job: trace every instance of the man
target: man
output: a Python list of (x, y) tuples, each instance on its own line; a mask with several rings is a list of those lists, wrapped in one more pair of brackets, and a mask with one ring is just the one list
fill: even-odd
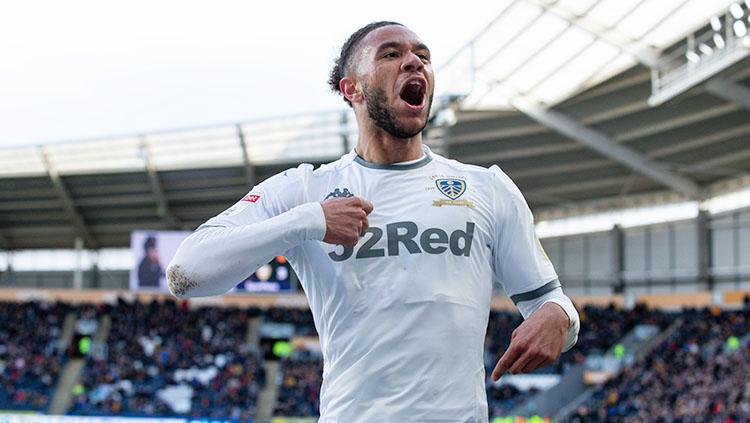
[(156, 238), (152, 236), (148, 236), (144, 243), (144, 255), (139, 265), (138, 272), (139, 288), (159, 288), (161, 279), (164, 275), (159, 258), (159, 256), (156, 244)]
[(307, 163), (264, 181), (232, 207), (203, 225), (182, 244), (168, 270), (169, 287), (174, 296), (184, 297), (222, 294), (277, 254), (286, 254), (298, 274), (314, 317), (324, 358), (323, 386), (321, 392), (321, 422), (486, 422), (488, 417), (483, 360), (483, 343), (488, 321), (493, 281), (499, 279), (526, 319), (513, 334), (509, 348), (500, 359), (492, 375), (494, 381), (507, 370), (513, 373), (529, 372), (554, 361), (562, 351), (575, 343), (580, 320), (570, 300), (563, 294), (553, 268), (535, 237), (532, 216), (520, 192), (500, 169), (466, 165), (438, 156), (422, 144), (422, 132), (428, 119), (434, 84), (429, 48), (408, 28), (393, 22), (375, 22), (355, 32), (344, 45), (329, 82), (354, 109), (360, 131), (356, 150), (314, 171)]

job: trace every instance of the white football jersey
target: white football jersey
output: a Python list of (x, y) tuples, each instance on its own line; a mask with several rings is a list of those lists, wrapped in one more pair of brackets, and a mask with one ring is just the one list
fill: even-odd
[[(323, 384), (321, 394), (321, 422), (486, 422), (488, 418), (483, 351), (494, 281), (498, 281), (515, 302), (534, 300), (560, 287), (556, 273), (535, 237), (532, 215), (518, 189), (498, 167), (484, 168), (446, 159), (424, 147), (424, 158), (404, 164), (380, 165), (365, 161), (354, 152), (315, 170), (308, 163), (286, 171), (259, 184), (242, 200), (201, 227), (235, 227), (260, 222), (307, 203), (318, 203), (330, 198), (356, 196), (369, 200), (374, 206), (366, 233), (354, 248), (326, 244), (318, 240), (307, 240), (286, 251), (272, 251), (286, 256), (299, 276), (314, 317), (324, 359)], [(566, 349), (576, 340), (574, 332), (569, 338)]]

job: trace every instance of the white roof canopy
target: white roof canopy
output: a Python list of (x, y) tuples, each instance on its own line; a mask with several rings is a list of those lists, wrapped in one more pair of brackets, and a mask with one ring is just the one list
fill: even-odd
[(727, 0), (506, 0), (506, 6), (494, 20), (482, 30), (440, 70), (439, 90), (441, 94), (464, 95), (463, 109), (502, 109), (511, 107), (510, 98), (520, 97), (549, 106), (557, 103), (637, 63), (654, 65), (659, 52), (697, 28), (706, 24), (711, 17), (724, 11), (734, 2)]

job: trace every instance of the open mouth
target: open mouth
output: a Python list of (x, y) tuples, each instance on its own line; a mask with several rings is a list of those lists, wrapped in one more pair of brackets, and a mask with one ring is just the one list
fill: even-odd
[(424, 81), (418, 79), (407, 82), (402, 88), (400, 94), (400, 98), (409, 105), (415, 107), (421, 106), (423, 104), (425, 96), (426, 88)]

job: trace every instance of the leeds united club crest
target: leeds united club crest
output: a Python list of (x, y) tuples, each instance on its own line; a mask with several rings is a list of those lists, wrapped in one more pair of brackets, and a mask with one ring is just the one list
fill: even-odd
[(465, 193), (467, 185), (465, 181), (457, 178), (445, 178), (441, 179), (436, 179), (435, 182), (438, 189), (442, 194), (446, 196), (449, 200), (442, 199), (433, 201), (433, 206), (440, 207), (444, 205), (463, 206), (474, 208), (474, 204), (470, 201), (465, 199), (458, 199)]

